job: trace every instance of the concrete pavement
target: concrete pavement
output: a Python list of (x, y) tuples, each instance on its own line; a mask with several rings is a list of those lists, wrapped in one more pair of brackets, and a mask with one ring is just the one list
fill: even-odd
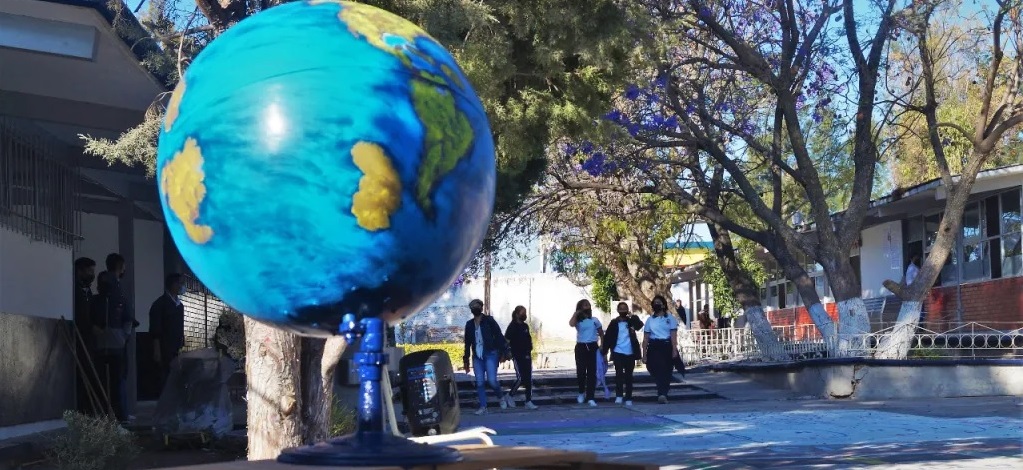
[(631, 410), (602, 401), (597, 408), (568, 405), (546, 406), (534, 412), (522, 409), (496, 410), (482, 416), (463, 415), (462, 427), (482, 425), (496, 430), (495, 444), (504, 445), (525, 445), (591, 451), (601, 454), (604, 459), (652, 463), (678, 469), (701, 468), (744, 469), (777, 468), (987, 468), (1023, 468), (1023, 410), (1017, 397), (939, 399), (874, 402), (822, 400), (800, 397), (785, 391), (770, 389), (729, 373), (690, 374), (686, 384), (723, 397), (718, 399), (685, 400), (665, 405), (639, 403)]

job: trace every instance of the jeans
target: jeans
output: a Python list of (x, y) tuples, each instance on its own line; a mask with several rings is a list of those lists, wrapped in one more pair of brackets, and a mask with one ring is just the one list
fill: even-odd
[(101, 352), (97, 359), (98, 373), (104, 389), (112, 407), (116, 418), (120, 421), (125, 421), (127, 417), (127, 401), (126, 378), (127, 370), (126, 357), (121, 350), (106, 350)]
[(513, 357), (513, 362), (516, 373), (516, 380), (510, 389), (509, 394), (513, 396), (520, 386), (524, 388), (526, 402), (531, 401), (532, 387), (532, 360), (531, 355), (527, 354), (526, 355)]
[(577, 343), (575, 347), (575, 359), (577, 371), (577, 382), (579, 393), (585, 395), (585, 401), (594, 400), (596, 382), (596, 378), (597, 364), (596, 366), (597, 343)]
[(655, 382), (658, 396), (667, 396), (672, 377), (673, 359), (672, 346), (670, 340), (650, 340), (648, 344), (647, 357), (647, 367)]
[(473, 354), (473, 371), (475, 376), (479, 403), (480, 408), (487, 408), (486, 388), (487, 384), (496, 393), (499, 400), (502, 398), (502, 392), (497, 377), (497, 372), (499, 360), (499, 356), (498, 352), (486, 352), (482, 359)]
[(614, 363), (615, 373), (615, 383), (616, 397), (624, 397), (625, 400), (631, 400), (634, 380), (634, 372), (636, 360), (633, 356), (612, 352), (612, 358)]

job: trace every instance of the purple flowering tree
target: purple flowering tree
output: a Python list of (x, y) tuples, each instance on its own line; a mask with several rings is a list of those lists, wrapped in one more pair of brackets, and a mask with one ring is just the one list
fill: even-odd
[[(616, 137), (590, 150), (581, 146), (562, 149), (568, 155), (584, 154), (580, 181), (616, 173), (633, 173), (638, 184), (632, 189), (657, 193), (689, 206), (717, 229), (757, 242), (769, 250), (787, 278), (793, 281), (822, 335), (836, 349), (847, 349), (869, 326), (856, 272), (848, 254), (857, 241), (870, 200), (879, 154), (877, 129), (889, 121), (890, 108), (878, 98), (878, 82), (888, 43), (896, 31), (896, 0), (871, 4), (872, 12), (855, 12), (853, 0), (804, 1), (778, 0), (709, 2), (704, 0), (666, 1), (648, 0), (641, 2), (654, 20), (641, 54), (648, 75), (623, 91), (619, 105), (605, 116), (619, 131)], [(813, 144), (825, 123), (846, 130), (839, 160), (851, 163), (851, 177), (842, 181), (845, 197), (836, 199), (832, 193), (835, 158), (821, 159)], [(824, 269), (839, 309), (839, 323), (834, 324), (823, 309), (816, 287), (797, 258), (803, 253)], [(801, 230), (790, 222), (795, 213), (805, 213), (813, 230)]]

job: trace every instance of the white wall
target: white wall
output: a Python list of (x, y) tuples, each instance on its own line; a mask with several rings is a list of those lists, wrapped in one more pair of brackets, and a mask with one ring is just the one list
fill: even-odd
[(163, 256), (163, 226), (161, 222), (141, 220), (136, 219), (134, 225), (134, 260), (131, 260), (134, 268), (135, 303), (136, 318), (140, 323), (139, 331), (148, 331), (149, 325), (149, 309), (153, 301), (163, 294), (164, 269)]
[[(533, 319), (541, 322), (543, 339), (575, 341), (575, 329), (567, 326), (577, 301), (584, 298), (591, 299), (587, 289), (578, 287), (561, 275), (548, 273), (524, 275), (496, 275), (492, 277), (491, 298), (491, 308), (494, 318), (503, 327), (510, 322), (512, 309), (519, 304), (525, 306)], [(484, 284), (481, 278), (459, 288), (449, 290), (437, 301), (421, 313), (410, 318), (409, 323), (417, 325), (425, 324), (431, 327), (454, 326), (463, 326), (471, 316), (468, 309), (468, 302), (475, 298), (484, 299)], [(595, 314), (606, 324), (609, 315), (595, 310)]]
[(28, 236), (0, 227), (0, 313), (15, 314), (57, 319), (62, 316), (70, 321), (73, 317), (73, 261), (71, 249), (31, 240)]
[[(161, 222), (141, 220), (136, 219), (134, 223), (134, 259), (127, 260), (134, 269), (134, 287), (135, 291), (134, 302), (136, 318), (140, 323), (139, 331), (148, 331), (148, 311), (151, 304), (163, 291), (164, 268), (163, 263), (163, 231)], [(105, 269), (104, 265), (106, 256), (114, 252), (120, 252), (118, 218), (112, 215), (81, 213), (81, 222), (82, 239), (77, 257), (85, 256), (97, 261), (97, 274)]]
[(900, 221), (893, 221), (865, 229), (862, 233), (862, 245), (860, 252), (862, 297), (867, 298), (891, 295), (893, 294), (883, 287), (883, 282), (888, 279), (900, 281), (903, 275), (903, 258), (902, 225)]

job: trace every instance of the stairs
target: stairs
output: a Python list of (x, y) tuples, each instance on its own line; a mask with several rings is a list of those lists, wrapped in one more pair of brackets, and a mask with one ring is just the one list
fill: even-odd
[[(533, 401), (537, 406), (566, 405), (578, 406), (577, 400), (578, 390), (574, 371), (540, 371), (533, 374)], [(718, 395), (695, 386), (677, 382), (680, 375), (676, 374), (668, 393), (669, 402), (723, 398)], [(656, 403), (657, 399), (656, 389), (653, 379), (646, 371), (639, 370), (634, 374), (633, 403)], [(458, 374), (458, 390), (460, 405), (463, 409), (477, 409), (477, 396), (474, 375)], [(604, 399), (603, 387), (598, 384), (595, 395), (597, 404), (613, 402), (615, 390), (613, 371), (609, 371), (606, 380), (611, 397), (608, 401)], [(499, 379), (504, 390), (511, 386), (515, 379), (514, 374), (499, 374)], [(491, 390), (487, 392), (488, 407), (497, 407), (499, 403)], [(520, 407), (524, 398), (521, 386), (515, 396)]]

